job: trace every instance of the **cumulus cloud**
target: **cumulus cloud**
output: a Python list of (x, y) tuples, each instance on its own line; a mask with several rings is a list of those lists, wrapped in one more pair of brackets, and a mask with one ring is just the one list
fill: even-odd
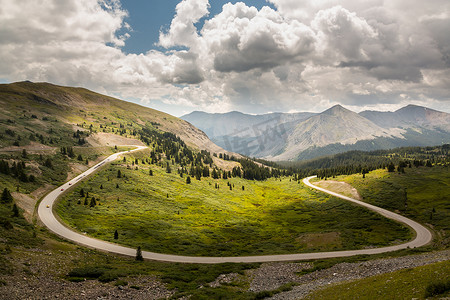
[(448, 82), (450, 65), (450, 39), (448, 33), (450, 22), (450, 4), (445, 0), (433, 0), (426, 2), (367, 0), (356, 1), (350, 0), (268, 0), (276, 8), (264, 7), (258, 10), (241, 2), (225, 4), (217, 15), (209, 16), (209, 0), (182, 0), (176, 7), (176, 12), (167, 31), (160, 32), (158, 47), (141, 54), (126, 54), (121, 49), (132, 32), (126, 21), (131, 17), (118, 0), (24, 0), (18, 1), (0, 0), (0, 77), (9, 81), (25, 80), (50, 81), (59, 84), (82, 86), (113, 95), (138, 98), (150, 106), (156, 103), (181, 107), (186, 111), (197, 109), (211, 111), (241, 110), (249, 112), (321, 110), (332, 104), (341, 103), (353, 108), (364, 107), (394, 107), (411, 102), (450, 111), (450, 91)]
[(314, 50), (314, 34), (311, 29), (295, 20), (287, 21), (277, 12), (268, 7), (264, 7), (259, 11), (253, 7), (248, 7), (243, 3), (229, 4), (223, 5), (223, 11), (205, 24), (202, 30), (202, 36), (211, 54), (214, 64), (214, 69), (221, 72), (228, 72), (232, 71), (241, 72), (257, 68), (267, 70), (289, 62), (300, 61)]
[(195, 47), (195, 45), (199, 43), (200, 36), (199, 38), (196, 27), (194, 25), (204, 16), (208, 14), (209, 4), (208, 0), (182, 0), (176, 7), (176, 14), (171, 23), (169, 31), (168, 33), (160, 32), (159, 45), (160, 45), (166, 48), (177, 46)]
[(346, 9), (340, 6), (336, 6), (329, 9), (319, 11), (311, 24), (312, 28), (316, 31), (318, 38), (322, 43), (322, 50), (327, 57), (341, 55), (343, 59), (366, 59), (367, 55), (364, 50), (363, 45), (369, 43), (378, 36), (376, 32), (364, 19), (357, 16), (356, 13), (352, 13)]

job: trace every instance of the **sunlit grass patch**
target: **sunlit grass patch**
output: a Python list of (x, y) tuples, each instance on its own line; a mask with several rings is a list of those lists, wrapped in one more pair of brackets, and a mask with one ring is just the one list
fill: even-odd
[[(200, 181), (193, 179), (190, 185), (175, 172), (166, 173), (165, 168), (154, 165), (144, 164), (132, 165), (128, 162), (118, 161), (93, 176), (60, 201), (56, 211), (68, 225), (95, 237), (135, 247), (139, 246), (148, 251), (188, 255), (226, 256), (270, 254), (352, 249), (383, 246), (409, 239), (411, 235), (409, 229), (358, 206), (313, 190), (288, 178), (274, 178), (263, 181), (250, 181), (239, 178), (221, 179), (204, 178)], [(92, 208), (80, 194), (80, 189), (89, 194), (88, 203), (93, 196), (97, 204)], [(119, 232), (118, 239), (114, 239), (115, 230)], [(153, 170), (153, 176), (149, 176), (149, 169)], [(123, 176), (117, 177), (119, 169)]]

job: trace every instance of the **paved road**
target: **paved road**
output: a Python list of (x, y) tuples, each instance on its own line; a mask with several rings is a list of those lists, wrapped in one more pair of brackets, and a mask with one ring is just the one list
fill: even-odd
[[(196, 257), (164, 254), (142, 251), (142, 255), (146, 259), (161, 261), (187, 263), (196, 263), (213, 264), (230, 262), (237, 263), (267, 262), (282, 261), (292, 261), (341, 257), (365, 254), (375, 254), (393, 251), (406, 248), (420, 247), (430, 242), (432, 238), (430, 231), (418, 223), (409, 219), (381, 208), (323, 189), (311, 184), (309, 181), (314, 176), (303, 179), (303, 181), (306, 185), (332, 195), (368, 208), (386, 217), (406, 224), (416, 231), (416, 236), (414, 240), (404, 244), (381, 248), (357, 250), (309, 253), (278, 255), (252, 256), (228, 257)], [(96, 171), (99, 167), (116, 159), (123, 153), (138, 151), (147, 147), (140, 146), (132, 150), (114, 154), (68, 182), (49, 193), (41, 202), (38, 208), (38, 215), (42, 221), (51, 231), (60, 236), (81, 245), (113, 253), (129, 256), (135, 256), (136, 249), (126, 247), (89, 237), (85, 235), (73, 231), (59, 222), (55, 217), (53, 213), (53, 206), (57, 198), (67, 189), (72, 187), (79, 181), (88, 175)]]

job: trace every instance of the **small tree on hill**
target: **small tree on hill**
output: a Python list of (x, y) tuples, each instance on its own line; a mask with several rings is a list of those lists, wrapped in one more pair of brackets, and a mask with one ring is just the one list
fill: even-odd
[(116, 239), (118, 239), (118, 232), (119, 231), (115, 230), (114, 235), (114, 239), (118, 240)]
[(142, 251), (140, 246), (138, 246), (136, 253), (136, 261), (142, 261), (144, 260), (142, 255)]
[(19, 210), (16, 204), (14, 203), (12, 210), (13, 216), (14, 217), (19, 217)]
[(190, 184), (191, 183), (191, 179), (190, 176), (187, 176), (186, 180), (186, 184)]
[(10, 192), (7, 188), (4, 188), (4, 189), (1, 196), (1, 203), (5, 203), (6, 204), (11, 203), (13, 202), (13, 198)]
[(387, 166), (388, 172), (394, 172), (395, 170), (395, 166), (392, 161), (388, 166), (388, 168)]

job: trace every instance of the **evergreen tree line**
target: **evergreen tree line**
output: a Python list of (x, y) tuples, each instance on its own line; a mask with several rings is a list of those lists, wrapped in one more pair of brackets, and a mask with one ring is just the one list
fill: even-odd
[[(7, 188), (4, 188), (1, 194), (0, 199), (0, 204), (7, 205), (9, 205), (14, 204), (12, 205), (11, 216), (14, 217), (19, 217), (20, 213), (18, 206), (14, 202), (14, 200), (10, 192)], [(11, 223), (7, 220), (5, 215), (1, 215), (0, 218), (0, 225), (1, 225), (6, 229), (12, 229), (13, 227)]]
[(437, 164), (446, 165), (450, 165), (450, 145), (444, 145), (432, 147), (405, 147), (388, 150), (379, 150), (367, 152), (363, 151), (352, 151), (307, 161), (295, 162), (281, 162), (277, 164), (297, 174), (298, 179), (312, 175), (317, 175), (322, 178), (330, 177), (340, 175), (347, 175), (359, 173), (364, 174), (376, 169), (386, 168), (391, 172), (396, 171), (403, 172), (406, 167), (415, 167), (426, 166), (430, 167)]
[(9, 162), (2, 159), (1, 161), (0, 159), (0, 173), (2, 174), (9, 175), (18, 179), (23, 182), (35, 182), (36, 180), (35, 176), (31, 174), (27, 176), (26, 169), (26, 165), (24, 161), (20, 161), (18, 162), (14, 161), (10, 167)]

